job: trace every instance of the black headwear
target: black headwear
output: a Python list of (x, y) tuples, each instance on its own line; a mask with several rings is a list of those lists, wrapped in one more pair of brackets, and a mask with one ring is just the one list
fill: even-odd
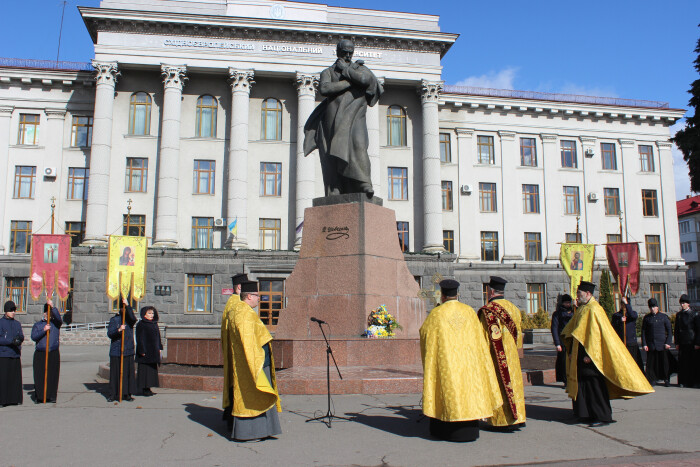
[(241, 283), (241, 294), (244, 293), (257, 293), (258, 291), (258, 282), (256, 281), (248, 281)]
[(649, 308), (658, 307), (658, 303), (656, 299), (652, 298), (651, 297), (648, 301), (648, 306)]
[(445, 279), (439, 283), (441, 290), (442, 296), (453, 297), (457, 295), (459, 287), (459, 282), (455, 280), (451, 279)]
[(689, 305), (690, 301), (689, 296), (686, 294), (682, 294), (679, 300), (679, 303), (688, 303)]
[(490, 288), (496, 291), (501, 291), (501, 292), (505, 290), (505, 285), (506, 285), (508, 281), (500, 277), (496, 276), (490, 276), (490, 281), (488, 285)]
[(158, 314), (157, 309), (153, 306), (145, 306), (141, 308), (140, 313), (140, 317), (145, 320), (145, 315), (149, 310), (153, 310), (154, 315), (152, 321), (157, 323), (158, 319)]
[(595, 290), (595, 284), (592, 283), (587, 281), (583, 281), (578, 285), (578, 290), (579, 290), (593, 294)]
[(562, 295), (561, 300), (562, 304), (564, 302), (571, 302), (573, 301), (571, 296), (568, 294), (564, 294), (565, 295)]
[(234, 289), (237, 285), (244, 283), (243, 282), (249, 281), (246, 273), (239, 273), (233, 276), (232, 277), (232, 281)]
[(12, 301), (7, 301), (4, 305), (4, 311), (5, 313), (13, 311), (16, 311), (16, 304)]

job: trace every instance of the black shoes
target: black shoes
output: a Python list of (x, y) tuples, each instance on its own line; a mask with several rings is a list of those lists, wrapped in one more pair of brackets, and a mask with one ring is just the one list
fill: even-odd
[(142, 395), (146, 397), (149, 397), (155, 395), (155, 394), (150, 388), (146, 388), (142, 390)]
[(615, 420), (604, 422), (606, 421), (596, 421), (589, 424), (589, 427), (602, 427), (607, 426), (613, 423), (615, 423)]
[(664, 382), (664, 386), (666, 387), (670, 387), (670, 382), (669, 380), (665, 380)]

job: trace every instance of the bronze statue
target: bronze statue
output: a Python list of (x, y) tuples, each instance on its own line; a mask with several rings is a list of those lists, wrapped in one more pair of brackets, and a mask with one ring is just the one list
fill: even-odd
[(372, 72), (365, 66), (362, 60), (352, 62), (354, 43), (349, 40), (341, 40), (337, 45), (337, 59), (334, 65), (324, 70), (320, 76), (319, 93), (326, 98), (315, 109), (305, 124), (304, 154), (306, 156), (315, 149), (319, 150), (326, 196), (350, 193), (365, 193), (371, 197), (374, 193), (371, 180), (371, 173), (369, 157), (367, 152), (369, 143), (366, 119), (367, 106), (374, 106), (383, 92), (382, 86)]

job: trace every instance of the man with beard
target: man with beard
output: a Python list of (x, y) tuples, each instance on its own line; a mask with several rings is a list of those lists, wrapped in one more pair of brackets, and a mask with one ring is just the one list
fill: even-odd
[(644, 318), (642, 324), (642, 346), (647, 353), (646, 370), (646, 375), (650, 383), (653, 385), (660, 379), (664, 381), (664, 386), (670, 386), (670, 377), (674, 360), (669, 350), (672, 342), (672, 328), (670, 320), (666, 314), (660, 312), (657, 300), (653, 298), (648, 300), (648, 305), (651, 311)]

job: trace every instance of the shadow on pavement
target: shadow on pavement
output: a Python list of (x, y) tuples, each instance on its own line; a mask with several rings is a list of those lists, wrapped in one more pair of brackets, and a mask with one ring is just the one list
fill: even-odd
[(222, 418), (222, 410), (216, 408), (204, 406), (192, 403), (184, 404), (189, 419), (215, 432), (226, 439), (230, 439), (230, 434), (226, 429), (226, 424)]
[(564, 408), (536, 405), (526, 404), (526, 414), (528, 419), (540, 420), (544, 421), (557, 422), (569, 425), (578, 423), (571, 408)]
[[(376, 429), (404, 437), (421, 438), (429, 440), (436, 440), (429, 435), (427, 419), (422, 414), (421, 409), (415, 409), (404, 406), (391, 406), (382, 408), (390, 412), (390, 415), (371, 415), (363, 413), (356, 413), (348, 412), (344, 414), (356, 422)], [(380, 407), (371, 407), (377, 409)]]
[(88, 391), (96, 392), (101, 395), (107, 399), (109, 395), (109, 383), (102, 383), (95, 382), (91, 383), (84, 383), (84, 385)]

